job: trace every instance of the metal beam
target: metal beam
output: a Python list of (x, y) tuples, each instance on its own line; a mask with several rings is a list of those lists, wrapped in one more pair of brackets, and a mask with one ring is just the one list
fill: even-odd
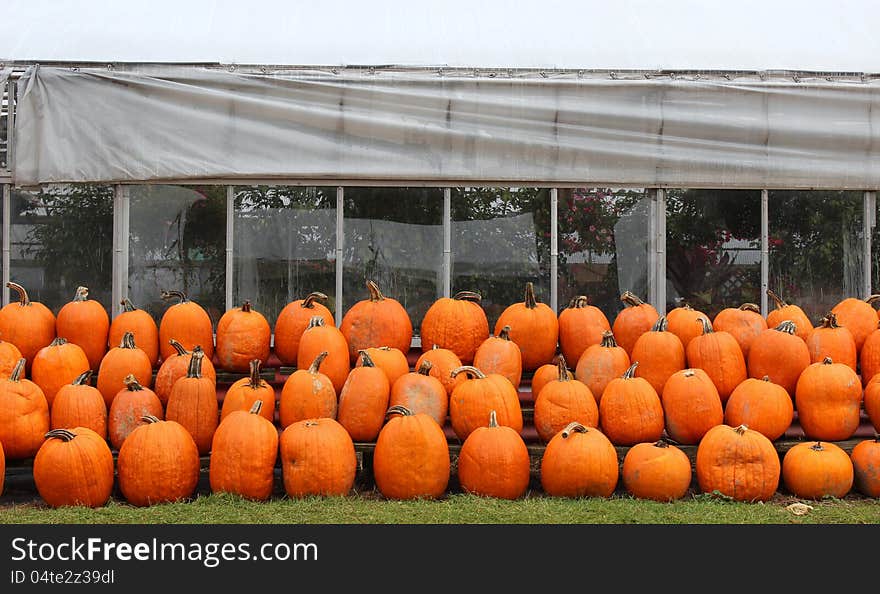
[(558, 313), (558, 219), (558, 188), (551, 188), (550, 191), (550, 292), (550, 306), (553, 311)]
[(113, 241), (112, 282), (112, 299), (111, 316), (116, 317), (112, 312), (119, 312), (118, 306), (122, 300), (128, 297), (129, 245), (130, 232), (129, 209), (130, 200), (128, 187), (118, 184), (114, 188), (113, 211), (114, 218), (113, 225)]
[(761, 314), (766, 318), (768, 311), (768, 298), (767, 291), (769, 287), (769, 205), (768, 190), (764, 188), (761, 192), (761, 204), (760, 208), (761, 226), (761, 269), (760, 306)]
[(336, 285), (335, 306), (334, 317), (338, 328), (341, 324), (344, 311), (343, 302), (343, 259), (344, 237), (344, 188), (338, 185), (336, 196), (336, 240), (335, 261)]
[(234, 301), (234, 226), (234, 185), (227, 186), (226, 199), (226, 241), (225, 264), (225, 306), (227, 311), (231, 310), (235, 306)]
[(6, 286), (10, 279), (11, 225), (11, 186), (5, 183), (2, 187), (2, 306), (9, 304), (10, 289)]
[(451, 257), (451, 188), (444, 188), (443, 195), (443, 219), (442, 223), (443, 229), (443, 249), (442, 272), (442, 296), (447, 298), (451, 296), (451, 270), (452, 266)]

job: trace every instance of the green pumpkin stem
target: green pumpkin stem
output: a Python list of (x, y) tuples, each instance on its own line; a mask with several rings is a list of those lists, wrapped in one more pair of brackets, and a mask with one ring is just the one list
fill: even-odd
[(414, 415), (413, 411), (406, 407), (402, 405), (394, 405), (387, 410), (385, 415), (386, 419), (391, 416), (398, 414), (404, 416), (410, 416)]
[(254, 390), (259, 389), (262, 385), (262, 381), (260, 377), (260, 373), (262, 362), (260, 359), (252, 359), (249, 363), (250, 372), (249, 381), (249, 387)]
[(587, 433), (588, 431), (586, 427), (580, 423), (576, 422), (571, 422), (561, 431), (563, 440), (567, 438), (573, 433)]
[(183, 303), (188, 301), (187, 295), (182, 291), (174, 290), (169, 291), (161, 291), (161, 298), (164, 300), (174, 299), (175, 298), (180, 300), (179, 303)]
[(24, 374), (27, 359), (23, 357), (19, 359), (11, 372), (9, 379), (14, 382), (19, 382)]
[(749, 311), (760, 314), (760, 308), (757, 304), (751, 303), (744, 303), (737, 308), (742, 311)]
[(18, 294), (18, 298), (20, 306), (29, 306), (31, 302), (29, 298), (28, 294), (24, 287), (19, 284), (10, 281), (6, 283), (6, 287), (7, 287), (13, 290)]
[(793, 335), (796, 333), (796, 325), (794, 321), (790, 320), (783, 320), (779, 325), (775, 327), (775, 330), (787, 333)]
[(652, 332), (662, 332), (667, 331), (668, 327), (668, 319), (665, 315), (661, 315), (654, 324), (651, 329)]
[(497, 418), (497, 414), (495, 410), (491, 410), (490, 413), (489, 422), (488, 427), (493, 428), (498, 427)]
[(567, 367), (566, 361), (563, 355), (559, 354), (557, 357), (558, 381), (563, 382), (570, 381), (569, 371)]
[(364, 348), (358, 351), (361, 358), (361, 365), (364, 367), (376, 367), (372, 359)]
[(838, 325), (837, 315), (833, 312), (828, 312), (822, 319), (822, 328), (836, 329), (842, 327)]
[(645, 302), (633, 293), (628, 290), (621, 295), (620, 300), (628, 307), (633, 307), (645, 304)]
[(161, 421), (162, 420), (153, 415), (145, 415), (141, 416), (140, 420), (148, 424), (156, 423)]
[(704, 335), (709, 334), (714, 332), (712, 324), (708, 318), (704, 317), (700, 317), (695, 321), (702, 324), (702, 334)]
[(55, 438), (60, 439), (65, 442), (68, 442), (72, 440), (76, 437), (76, 434), (71, 431), (67, 429), (55, 429), (48, 432), (44, 435), (44, 439), (50, 439)]
[(367, 287), (370, 293), (370, 302), (376, 302), (381, 301), (385, 299), (385, 296), (381, 292), (377, 284), (374, 281), (370, 280), (367, 283)]
[(498, 336), (498, 338), (500, 338), (507, 341), (510, 341), (510, 332), (511, 328), (509, 325), (505, 325), (501, 330)]
[(635, 371), (639, 364), (639, 361), (634, 361), (630, 366), (624, 373), (621, 378), (628, 379), (633, 379), (635, 376)]
[(485, 379), (486, 375), (481, 371), (475, 367), (471, 366), (462, 366), (451, 370), (450, 376), (454, 379), (458, 374), (463, 373), (467, 373), (477, 379)]
[(833, 364), (833, 361), (831, 357), (829, 356), (825, 356), (822, 362), (824, 366), (825, 365), (829, 365)]
[(606, 348), (613, 348), (618, 346), (616, 340), (612, 331), (608, 330), (607, 331), (603, 331), (600, 346)]
[(187, 378), (201, 378), (202, 360), (205, 352), (200, 349), (193, 350), (188, 367), (187, 374)]
[(49, 346), (61, 346), (68, 343), (68, 339), (61, 337), (56, 337), (50, 344)]
[(773, 299), (777, 309), (781, 309), (789, 305), (784, 300), (771, 289), (767, 289), (766, 294)]
[(176, 351), (177, 356), (185, 356), (191, 353), (179, 342), (172, 338), (168, 341)]
[(93, 371), (89, 369), (83, 372), (73, 380), (72, 385), (90, 385), (90, 381), (93, 374)]
[(576, 309), (586, 308), (589, 304), (589, 298), (584, 295), (580, 295), (573, 297), (569, 304), (569, 308)]
[(825, 449), (822, 445), (821, 441), (816, 441), (816, 443), (809, 447), (814, 451), (818, 451), (816, 452), (824, 451)]
[(453, 296), (453, 300), (460, 300), (471, 301), (477, 303), (481, 303), (482, 298), (480, 294), (476, 292), (470, 291), (460, 291)]
[(419, 374), (427, 376), (429, 375), (433, 365), (430, 360), (424, 360), (420, 365), (417, 371)]
[(329, 354), (329, 351), (323, 351), (318, 354), (310, 366), (308, 370), (309, 374), (315, 375), (319, 373), (320, 366)]
[(127, 313), (135, 311), (137, 309), (128, 298), (124, 298), (120, 303), (122, 305), (122, 309), (123, 313)]
[(250, 414), (260, 414), (263, 405), (263, 401), (261, 399), (257, 399), (252, 406), (249, 411)]
[(242, 305), (240, 309), (243, 312), (248, 313), (252, 311), (252, 306), (249, 300), (245, 300)]
[(126, 331), (122, 339), (120, 344), (120, 348), (131, 349), (137, 348), (135, 343), (134, 334), (130, 331)]
[(89, 291), (88, 287), (82, 286), (78, 286), (76, 290), (74, 295), (73, 302), (83, 302), (88, 300)]
[(124, 377), (123, 383), (129, 391), (140, 391), (144, 390), (143, 386), (139, 382), (133, 374), (129, 374)]
[(533, 283), (530, 281), (526, 283), (524, 302), (525, 307), (529, 309), (535, 309), (537, 306), (537, 300), (535, 295)]
[(309, 326), (308, 324), (307, 330), (311, 328), (325, 326), (325, 322), (323, 317), (319, 316), (312, 316), (309, 321)]
[(314, 308), (314, 302), (319, 301), (328, 301), (329, 299), (327, 295), (323, 293), (319, 292), (312, 292), (304, 299), (300, 305), (300, 307), (305, 308)]

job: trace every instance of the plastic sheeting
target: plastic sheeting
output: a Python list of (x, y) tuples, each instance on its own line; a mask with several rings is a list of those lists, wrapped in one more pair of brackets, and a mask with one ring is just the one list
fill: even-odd
[(19, 82), (13, 173), (14, 183), (222, 180), (362, 180), (461, 184), (632, 185), (642, 187), (703, 187), (877, 189), (880, 185), (880, 81), (810, 80), (704, 77), (700, 80), (637, 76), (626, 79), (597, 74), (519, 72), (486, 74), (429, 70), (307, 69), (249, 73), (197, 67), (151, 66), (117, 70), (31, 66)]

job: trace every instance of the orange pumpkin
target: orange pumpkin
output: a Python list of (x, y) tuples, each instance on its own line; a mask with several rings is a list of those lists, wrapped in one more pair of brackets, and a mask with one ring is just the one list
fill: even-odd
[(126, 332), (119, 346), (110, 349), (104, 357), (98, 369), (97, 380), (97, 387), (104, 397), (106, 405), (110, 407), (113, 399), (129, 374), (133, 375), (141, 385), (148, 388), (152, 387), (152, 368), (148, 355), (135, 344), (132, 332)]
[(296, 300), (289, 303), (280, 311), (276, 320), (274, 330), (274, 352), (283, 365), (295, 365), (297, 361), (299, 342), (312, 317), (318, 316), (324, 319), (325, 324), (335, 327), (335, 320), (331, 311), (320, 301), (328, 301), (328, 296), (319, 292), (312, 292), (303, 299)]
[(11, 342), (0, 340), (0, 377), (5, 377), (9, 375), (22, 355), (18, 348)]
[(197, 346), (201, 346), (207, 360), (211, 360), (215, 354), (213, 324), (209, 315), (202, 306), (188, 298), (186, 294), (180, 291), (163, 291), (161, 295), (163, 300), (180, 299), (177, 303), (170, 305), (162, 315), (159, 325), (159, 335), (160, 353), (163, 360), (175, 355), (176, 351), (169, 341), (174, 338), (188, 350), (192, 350)]
[(638, 337), (652, 328), (659, 317), (657, 310), (650, 304), (645, 302), (630, 291), (625, 291), (620, 298), (625, 306), (615, 317), (612, 327), (613, 333), (617, 342), (632, 360), (632, 350)]
[(115, 396), (110, 407), (108, 418), (109, 427), (108, 432), (108, 437), (113, 448), (118, 450), (133, 430), (144, 423), (143, 418), (147, 416), (164, 419), (164, 410), (162, 404), (157, 395), (151, 389), (143, 387), (134, 376), (130, 374), (124, 378), (124, 386)]
[[(542, 365), (551, 361), (556, 352), (559, 332), (557, 315), (549, 306), (536, 300), (533, 283), (529, 282), (526, 285), (524, 302), (510, 305), (500, 315), (495, 325), (494, 334), (499, 337), (504, 327), (509, 326), (510, 340), (518, 346), (521, 352), (523, 371), (533, 371)], [(474, 366), (479, 366), (474, 359)]]
[(822, 324), (813, 329), (805, 341), (809, 351), (811, 364), (823, 361), (825, 357), (830, 357), (836, 362), (847, 365), (857, 372), (857, 346), (852, 334), (846, 327), (838, 325), (838, 318), (832, 311), (822, 318)]
[(876, 431), (880, 432), (880, 376), (875, 376), (867, 385), (864, 390), (863, 399), (863, 406), (870, 422)]
[(611, 442), (600, 430), (572, 422), (553, 437), (547, 445), (542, 456), (540, 472), (540, 478), (543, 491), (549, 496), (562, 497), (610, 497), (616, 488), (619, 477), (619, 461), (615, 447)]
[(478, 348), (474, 357), (474, 366), (486, 373), (496, 373), (507, 378), (517, 390), (520, 385), (524, 364), (521, 349), (510, 337), (510, 326), (504, 326), (497, 335), (487, 338)]
[(574, 373), (567, 369), (566, 359), (561, 353), (554, 357), (553, 362), (540, 366), (534, 373), (531, 382), (531, 390), (533, 399), (536, 399), (543, 387), (551, 381), (558, 379), (559, 371), (559, 364), (561, 360), (566, 367), (566, 372), (569, 379), (575, 379)]
[(698, 368), (691, 368), (675, 372), (668, 380), (661, 398), (667, 435), (679, 443), (690, 445), (697, 444), (709, 429), (723, 423), (723, 406), (718, 392), (712, 380), (706, 372)]
[(761, 433), (772, 441), (782, 437), (791, 425), (794, 413), (793, 402), (787, 391), (781, 386), (770, 381), (765, 375), (762, 379), (752, 378), (746, 379), (733, 390), (725, 405), (724, 412), (724, 423), (731, 426), (745, 425)]
[(854, 371), (846, 365), (834, 362), (827, 356), (823, 362), (811, 364), (801, 375), (796, 384), (795, 407), (798, 412), (798, 419), (806, 437), (813, 440), (838, 441), (849, 439), (859, 427), (862, 396), (861, 382)]
[(476, 292), (462, 291), (451, 297), (439, 298), (430, 306), (425, 314), (420, 327), (422, 349), (425, 353), (434, 346), (451, 351), (459, 360), (458, 366), (464, 363), (471, 364), (477, 348), (489, 335), (489, 327), (486, 314), (481, 305), (481, 296)]
[(658, 394), (662, 394), (666, 382), (672, 374), (685, 368), (686, 364), (685, 348), (681, 339), (675, 334), (669, 331), (666, 316), (660, 316), (650, 331), (643, 333), (636, 341), (632, 350), (631, 361), (639, 363), (636, 372), (636, 377), (641, 377), (647, 380)]
[(307, 369), (318, 355), (326, 350), (328, 354), (321, 364), (321, 370), (332, 382), (335, 391), (338, 395), (349, 375), (350, 367), (347, 341), (339, 329), (332, 325), (327, 325), (322, 317), (314, 316), (301, 337), (298, 352), (296, 365), (298, 369)]
[(712, 323), (716, 332), (724, 331), (730, 333), (736, 340), (742, 351), (744, 359), (747, 359), (750, 347), (755, 338), (764, 330), (768, 328), (766, 319), (761, 315), (759, 306), (753, 303), (745, 303), (737, 308), (725, 308), (718, 313)]
[(695, 467), (699, 487), (704, 494), (718, 492), (737, 501), (750, 502), (771, 500), (780, 484), (781, 465), (778, 453), (770, 440), (760, 433), (742, 425), (735, 428), (721, 424), (712, 428), (704, 435), (697, 448)]
[[(870, 333), (865, 340), (860, 351), (859, 356), (860, 367), (859, 368), (862, 382), (865, 387), (877, 373), (880, 372), (880, 327), (875, 327), (875, 330)], [(880, 320), (877, 324), (880, 325)]]
[(519, 433), (523, 430), (523, 420), (522, 411), (517, 392), (508, 379), (499, 374), (493, 373), (485, 374), (480, 370), (472, 366), (463, 366), (451, 371), (454, 377), (460, 374), (466, 374), (467, 379), (455, 388), (449, 402), (449, 415), (453, 431), (460, 440), (465, 440), (475, 429), (484, 425), (491, 411), (495, 410), (499, 425), (509, 426)]
[(557, 368), (557, 378), (546, 384), (535, 400), (533, 423), (540, 439), (546, 443), (556, 434), (571, 422), (577, 422), (587, 427), (599, 427), (599, 409), (594, 397), (587, 386), (581, 382), (572, 379), (566, 367), (564, 358), (560, 358)]
[(50, 507), (72, 506), (101, 507), (109, 501), (114, 483), (114, 461), (111, 451), (103, 437), (84, 426), (65, 429), (54, 429), (45, 434), (45, 440), (36, 455), (33, 467), (33, 477), (38, 493)]
[[(392, 387), (399, 378), (410, 372), (409, 364), (406, 356), (403, 352), (396, 348), (388, 347), (371, 347), (366, 350), (375, 366), (381, 369), (386, 373), (389, 383)], [(357, 366), (362, 364), (363, 359), (359, 358), (355, 365)]]
[(121, 300), (122, 312), (115, 317), (110, 324), (108, 336), (108, 343), (114, 345), (120, 343), (126, 331), (132, 331), (137, 345), (147, 354), (153, 367), (157, 365), (159, 358), (159, 331), (158, 326), (153, 318), (146, 310), (136, 308), (128, 298)]
[(248, 372), (252, 360), (257, 359), (265, 366), (270, 354), (270, 346), (271, 328), (265, 317), (259, 312), (252, 308), (251, 303), (246, 300), (241, 307), (229, 310), (222, 315), (217, 326), (216, 351), (220, 367), (228, 371), (237, 372)]
[(561, 312), (558, 317), (559, 337), (560, 350), (567, 360), (576, 362), (587, 348), (592, 345), (601, 343), (604, 332), (611, 330), (610, 323), (603, 311), (595, 306), (589, 304), (588, 297), (581, 295), (572, 299), (568, 307)]
[(422, 413), (414, 414), (405, 407), (395, 406), (388, 409), (387, 414), (391, 417), (379, 433), (373, 455), (373, 472), (376, 485), (380, 493), (386, 498), (400, 500), (438, 498), (445, 493), (450, 476), (450, 460), (447, 439), (442, 429), (429, 415)]
[(191, 433), (200, 455), (209, 453), (214, 433), (218, 425), (219, 411), (215, 381), (201, 374), (201, 364), (204, 356), (199, 350), (192, 354), (187, 376), (176, 381), (169, 396), (166, 412), (166, 420), (177, 422)]
[(45, 433), (49, 431), (50, 423), (48, 402), (39, 386), (33, 382), (23, 377), (26, 360), (23, 356), (8, 377), (0, 379), (0, 441), (3, 445), (6, 459), (11, 460), (25, 459), (34, 456), (43, 442)]
[(462, 362), (454, 352), (448, 349), (442, 348), (435, 344), (431, 349), (422, 353), (415, 364), (415, 369), (419, 369), (424, 362), (431, 362), (430, 375), (438, 379), (444, 387), (449, 396), (456, 386), (465, 380), (464, 376), (452, 377), (451, 371), (462, 366)]
[(409, 352), (411, 346), (413, 330), (410, 318), (406, 310), (397, 300), (384, 296), (375, 282), (368, 280), (367, 285), (371, 297), (355, 303), (344, 315), (339, 328), (347, 343), (350, 364), (354, 365), (358, 358), (358, 352), (363, 349), (385, 346), (396, 348), (405, 353)]
[(0, 310), (0, 337), (13, 344), (27, 361), (26, 371), (29, 371), (34, 357), (39, 350), (52, 342), (56, 335), (55, 331), (56, 321), (55, 316), (51, 310), (42, 303), (30, 300), (27, 291), (19, 284), (7, 281), (6, 286), (18, 293), (18, 301), (12, 301)]
[(279, 418), (281, 427), (285, 428), (297, 422), (317, 418), (327, 418), (336, 419), (338, 406), (337, 397), (331, 379), (319, 371), (322, 362), (328, 356), (328, 351), (322, 351), (307, 369), (298, 369), (285, 380), (282, 389), (279, 406)]
[(635, 377), (635, 371), (639, 363), (635, 361), (621, 376), (610, 381), (606, 387), (602, 398), (599, 403), (599, 416), (601, 430), (614, 445), (630, 446), (645, 441), (654, 442), (660, 439), (665, 426), (664, 413), (659, 395), (645, 378)]
[(457, 464), (457, 475), (463, 491), (477, 495), (512, 500), (521, 497), (527, 490), (530, 479), (530, 457), (527, 447), (520, 434), (511, 428), (498, 425), (495, 412), (491, 411), (488, 426), (475, 429), (465, 440), (461, 447)]
[(354, 441), (372, 441), (376, 439), (382, 427), (388, 406), (391, 388), (386, 373), (375, 366), (367, 351), (363, 348), (360, 352), (361, 364), (352, 369), (339, 393), (337, 420), (349, 433)]
[(854, 470), (851, 458), (843, 449), (832, 443), (813, 441), (797, 443), (785, 453), (782, 463), (782, 480), (786, 489), (796, 497), (808, 499), (820, 499), (826, 497), (834, 497), (841, 498), (848, 494), (854, 482)]
[[(850, 455), (854, 471), (854, 488), (866, 496), (876, 498), (880, 497), (880, 435), (876, 435), (873, 439), (862, 440), (853, 448)], [(2, 483), (0, 483), (0, 489), (2, 489)]]
[(85, 352), (81, 347), (59, 336), (48, 345), (39, 350), (33, 360), (31, 368), (31, 379), (40, 386), (51, 408), (56, 394), (61, 387), (70, 383), (84, 371), (92, 368)]
[(93, 374), (92, 370), (86, 370), (71, 382), (58, 390), (50, 408), (50, 421), (52, 429), (60, 429), (72, 427), (84, 427), (92, 430), (106, 440), (108, 433), (108, 411), (103, 397), (99, 391), (89, 383)]
[[(154, 391), (165, 406), (174, 383), (179, 379), (186, 376), (192, 353), (176, 340), (170, 338), (169, 343), (175, 351), (174, 355), (163, 360), (155, 376)], [(208, 359), (203, 357), (202, 362), (202, 375), (216, 381), (216, 370), (212, 362)], [(205, 354), (201, 347), (197, 345), (194, 350)]]
[(700, 323), (702, 333), (691, 341), (686, 349), (686, 358), (690, 367), (700, 369), (706, 373), (713, 383), (723, 404), (727, 401), (731, 393), (737, 386), (748, 378), (748, 370), (740, 346), (734, 337), (725, 331), (714, 331), (708, 318), (701, 318)]
[(223, 400), (220, 419), (221, 423), (231, 412), (238, 410), (249, 412), (257, 401), (263, 402), (258, 413), (269, 422), (274, 424), (276, 397), (274, 387), (260, 377), (261, 363), (260, 359), (253, 359), (250, 364), (250, 373), (249, 377), (236, 380), (227, 390)]
[(272, 493), (274, 481), (274, 471), (279, 445), (278, 429), (261, 412), (264, 402), (257, 399), (248, 411), (239, 409), (231, 412), (220, 423), (213, 436), (209, 469), (209, 481), (212, 492), (222, 492), (233, 493), (245, 498), (260, 501), (268, 499)]
[(89, 288), (80, 285), (76, 290), (73, 300), (65, 304), (59, 311), (56, 318), (56, 336), (66, 337), (70, 342), (79, 345), (88, 357), (89, 368), (94, 369), (100, 365), (102, 359), (108, 348), (108, 336), (110, 324), (110, 320), (106, 310), (98, 301), (88, 298)]
[(630, 358), (625, 349), (617, 344), (613, 332), (606, 332), (601, 343), (587, 348), (578, 360), (575, 371), (575, 378), (587, 385), (599, 404), (607, 384), (613, 379), (619, 377), (628, 369), (631, 364)]
[(444, 425), (447, 419), (449, 397), (442, 383), (430, 374), (432, 364), (428, 361), (424, 361), (417, 371), (405, 374), (393, 383), (390, 394), (389, 406), (403, 406), (414, 413), (425, 413), (432, 417), (440, 426)]
[(683, 498), (687, 493), (692, 481), (692, 467), (690, 459), (682, 450), (662, 439), (653, 443), (643, 442), (630, 447), (624, 457), (621, 476), (624, 487), (629, 494), (637, 498), (665, 502)]
[(810, 354), (805, 342), (796, 333), (795, 323), (788, 320), (782, 322), (777, 326), (769, 328), (761, 333), (757, 339), (752, 343), (747, 361), (747, 369), (749, 377), (756, 378), (769, 377), (770, 381), (782, 385), (793, 399), (798, 379), (803, 371), (810, 365)]
[(680, 340), (686, 350), (691, 340), (702, 334), (702, 320), (708, 321), (707, 315), (701, 311), (694, 308), (686, 303), (685, 303), (669, 311), (666, 315), (668, 322), (668, 331), (676, 335)]
[(867, 337), (876, 329), (878, 320), (878, 312), (873, 305), (880, 299), (880, 295), (871, 295), (863, 300), (853, 297), (846, 298), (837, 303), (830, 312), (836, 315), (838, 324), (848, 329), (853, 337), (857, 352), (860, 352)]
[(2, 495), (4, 486), (5, 478), (5, 456), (2, 444), (0, 441), (0, 495)]
[(357, 468), (357, 459), (353, 441), (345, 428), (332, 418), (317, 418), (297, 421), (286, 427), (280, 436), (280, 455), (283, 481), (286, 494), (292, 498), (311, 496), (344, 496), (349, 494), (354, 484)]
[(773, 291), (769, 289), (765, 292), (774, 301), (776, 308), (768, 313), (766, 319), (768, 328), (775, 328), (785, 321), (790, 321), (794, 323), (795, 327), (795, 334), (803, 340), (806, 340), (813, 328), (813, 324), (803, 310), (798, 305), (787, 303)]

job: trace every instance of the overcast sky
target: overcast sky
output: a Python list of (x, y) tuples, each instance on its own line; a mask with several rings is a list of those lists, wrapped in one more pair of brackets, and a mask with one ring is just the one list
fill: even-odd
[(5, 0), (4, 17), (13, 17), (0, 36), (0, 59), (27, 60), (201, 62), (314, 65), (380, 65), (629, 69), (778, 69), (880, 72), (880, 2), (836, 0), (628, 0), (548, 0), (527, 2), (492, 0), (359, 0), (287, 0), (150, 0)]

